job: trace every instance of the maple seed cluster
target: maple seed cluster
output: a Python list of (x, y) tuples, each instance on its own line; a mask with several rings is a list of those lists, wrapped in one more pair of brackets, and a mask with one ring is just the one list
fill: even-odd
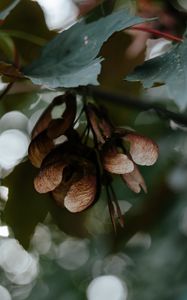
[[(143, 165), (148, 166), (152, 165), (156, 162), (158, 155), (158, 147), (152, 140), (129, 130), (113, 126), (104, 108), (98, 106), (92, 103), (88, 103), (84, 104), (83, 111), (87, 119), (87, 123), (83, 134), (78, 133), (74, 128), (77, 108), (76, 107), (76, 97), (71, 92), (66, 94), (56, 97), (44, 112), (34, 127), (32, 134), (32, 140), (29, 147), (29, 158), (33, 165), (41, 170), (34, 180), (35, 189), (40, 193), (46, 193), (50, 192), (52, 196), (60, 206), (67, 208), (71, 212), (80, 212), (92, 205), (98, 199), (102, 183), (106, 187), (108, 198), (108, 203), (113, 225), (116, 212), (122, 226), (123, 220), (115, 195), (111, 182), (113, 174), (117, 174), (121, 175), (122, 179), (133, 192), (138, 193), (143, 189), (145, 193), (147, 190), (145, 182), (139, 170), (137, 165)], [(94, 139), (90, 141), (90, 131)], [(61, 109), (62, 107), (62, 112), (54, 114)]]
[(96, 164), (94, 160), (94, 153), (92, 149), (82, 144), (80, 137), (77, 132), (73, 129), (74, 122), (76, 115), (76, 98), (73, 94), (67, 93), (66, 94), (55, 98), (51, 104), (46, 109), (36, 124), (32, 132), (32, 140), (29, 147), (29, 159), (35, 167), (40, 168), (40, 170), (34, 181), (34, 186), (37, 192), (42, 193), (46, 193), (50, 192), (52, 196), (60, 206), (66, 207), (71, 213), (79, 212), (85, 209), (93, 203), (97, 195), (97, 175)]

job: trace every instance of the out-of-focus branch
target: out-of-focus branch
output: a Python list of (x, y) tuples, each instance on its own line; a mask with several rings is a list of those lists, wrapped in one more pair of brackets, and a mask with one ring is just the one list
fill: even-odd
[(144, 111), (152, 109), (161, 117), (168, 120), (172, 120), (182, 125), (187, 126), (187, 116), (183, 114), (177, 113), (166, 109), (161, 106), (162, 105), (150, 103), (147, 101), (140, 99), (136, 99), (123, 94), (110, 92), (97, 87), (91, 86), (82, 89), (78, 89), (78, 93), (94, 97), (92, 98), (101, 99), (102, 101), (114, 103), (118, 105), (124, 106), (130, 108), (134, 110), (139, 110)]
[[(135, 110), (140, 111), (153, 110), (162, 118), (168, 120), (172, 120), (177, 123), (182, 125), (187, 126), (187, 115), (174, 112), (167, 109), (158, 104), (151, 103), (141, 98), (137, 99), (120, 93), (116, 93), (109, 91), (104, 90), (99, 87), (91, 86), (75, 89), (75, 92), (81, 95), (85, 95), (90, 96), (94, 98), (99, 99), (105, 102), (115, 103), (115, 104)], [(38, 92), (42, 93), (47, 91), (47, 89), (41, 89), (41, 87), (29, 83), (29, 82), (24, 82), (24, 86), (22, 83), (15, 83), (15, 89), (9, 92), (10, 87), (7, 92), (7, 90), (2, 92), (3, 96), (6, 94), (19, 94), (33, 92)], [(0, 99), (3, 97), (0, 95)]]

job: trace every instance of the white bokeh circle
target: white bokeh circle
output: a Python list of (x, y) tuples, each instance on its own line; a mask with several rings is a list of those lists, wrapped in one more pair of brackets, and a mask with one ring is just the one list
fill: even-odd
[(127, 287), (125, 283), (121, 281), (121, 279), (116, 276), (110, 275), (104, 275), (96, 278), (92, 280), (87, 289), (87, 299), (90, 300), (126, 300), (128, 294)]
[(12, 168), (13, 167), (23, 159), (27, 154), (28, 147), (30, 141), (28, 136), (24, 133), (19, 130), (15, 129), (11, 129), (4, 131), (0, 136), (0, 164), (1, 168), (8, 169)]

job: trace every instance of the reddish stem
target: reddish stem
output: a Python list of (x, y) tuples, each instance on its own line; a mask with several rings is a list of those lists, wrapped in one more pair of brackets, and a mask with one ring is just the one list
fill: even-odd
[(175, 36), (174, 35), (159, 31), (159, 30), (148, 28), (144, 26), (140, 25), (142, 26), (135, 25), (137, 26), (133, 26), (132, 29), (133, 29), (146, 32), (162, 37), (163, 37), (170, 40), (177, 42), (182, 42), (183, 40), (183, 38)]

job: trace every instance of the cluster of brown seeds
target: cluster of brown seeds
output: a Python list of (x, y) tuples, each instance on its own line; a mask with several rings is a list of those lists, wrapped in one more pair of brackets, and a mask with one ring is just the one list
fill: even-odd
[[(119, 174), (130, 189), (138, 194), (142, 189), (146, 192), (147, 190), (145, 182), (139, 170), (137, 165), (144, 165), (148, 166), (152, 165), (156, 162), (158, 155), (158, 147), (152, 140), (129, 130), (114, 127), (108, 117), (107, 113), (103, 108), (91, 103), (85, 103), (83, 109), (87, 122), (85, 127), (84, 134), (80, 134), (74, 127), (77, 109), (76, 104), (76, 96), (70, 93), (56, 97), (44, 112), (33, 129), (31, 143), (29, 147), (29, 158), (33, 165), (41, 170), (34, 181), (35, 189), (40, 193), (46, 193), (50, 192), (52, 196), (60, 206), (66, 207), (71, 212), (79, 212), (91, 206), (98, 198), (102, 184), (107, 188), (109, 197), (109, 207), (112, 219), (114, 219), (115, 211), (122, 222), (122, 217), (111, 184), (113, 174)], [(91, 131), (93, 138), (90, 143), (89, 135)], [(60, 107), (62, 109), (59, 115)]]

